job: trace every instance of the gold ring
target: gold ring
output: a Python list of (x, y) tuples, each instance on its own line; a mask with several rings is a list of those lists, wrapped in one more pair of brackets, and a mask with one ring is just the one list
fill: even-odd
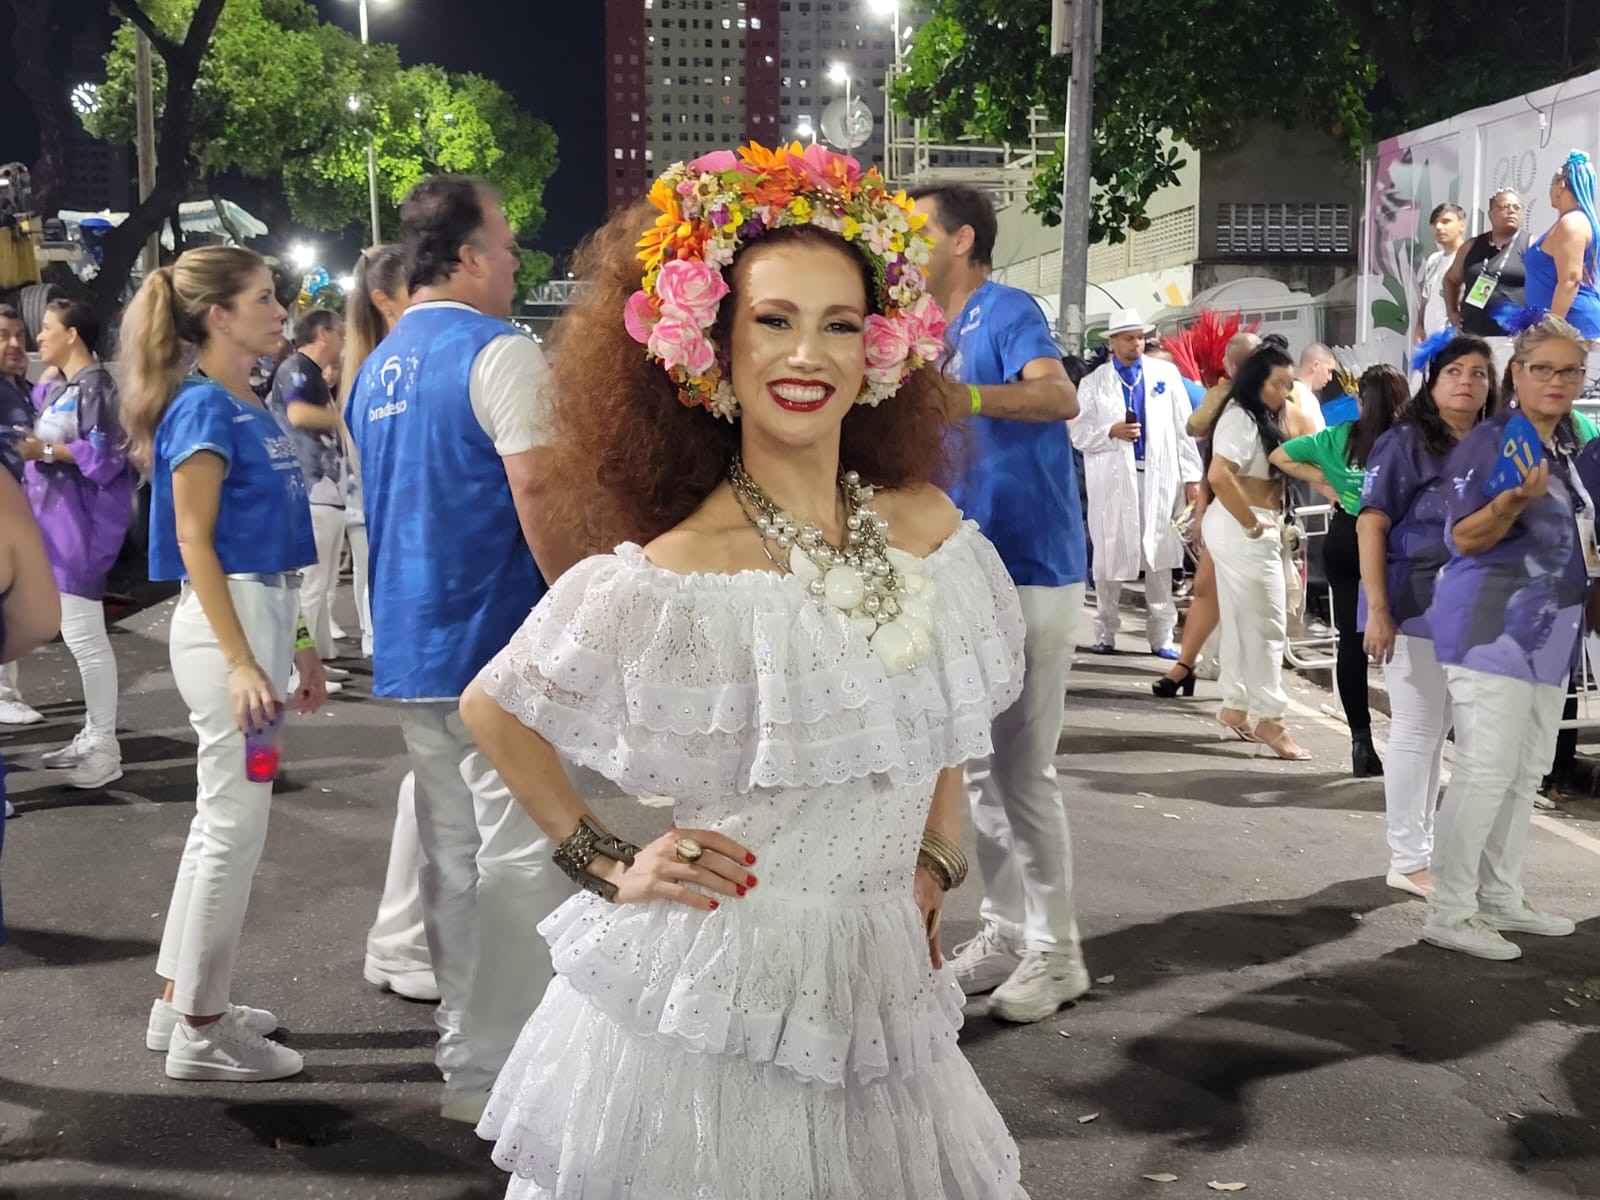
[(677, 860), (683, 863), (692, 865), (700, 860), (704, 852), (703, 847), (692, 838), (684, 837), (677, 840), (675, 853)]

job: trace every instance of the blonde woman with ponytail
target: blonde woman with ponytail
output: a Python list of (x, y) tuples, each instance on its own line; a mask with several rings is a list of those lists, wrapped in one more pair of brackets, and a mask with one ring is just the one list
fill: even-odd
[(167, 988), (153, 1005), (145, 1044), (166, 1053), (166, 1074), (173, 1079), (251, 1081), (287, 1078), (303, 1068), (299, 1053), (265, 1038), (278, 1024), (271, 1012), (231, 1004), (230, 986), (251, 884), (265, 839), (272, 784), (246, 778), (244, 732), (271, 726), (280, 715), (292, 664), (298, 672), (297, 709), (311, 712), (324, 700), (324, 676), (314, 648), (296, 651), (299, 570), (317, 560), (308, 503), (293, 441), (250, 388), (250, 366), (280, 343), (285, 316), (262, 258), (239, 247), (204, 247), (149, 275), (125, 313), (120, 342), (128, 369), (122, 407), (133, 459), (151, 478), (149, 577), (183, 582), (171, 623), (170, 651), (174, 677), (198, 738), (196, 811), (178, 870), (156, 968)]
[[(367, 936), (363, 975), (369, 983), (411, 1000), (436, 1003), (440, 997), (425, 933), (418, 875), (421, 853), (417, 827), (414, 772), (407, 772), (400, 784), (384, 890), (374, 922)], [(342, 421), (349, 421), (343, 412), (351, 388), (368, 356), (392, 329), (409, 303), (402, 247), (393, 243), (368, 248), (357, 262), (347, 300), (345, 352), (341, 370), (340, 408)], [(345, 423), (344, 432), (351, 464), (346, 502), (357, 606), (363, 635), (363, 653), (371, 655), (371, 615), (367, 585), (368, 545), (361, 492), (359, 459)]]

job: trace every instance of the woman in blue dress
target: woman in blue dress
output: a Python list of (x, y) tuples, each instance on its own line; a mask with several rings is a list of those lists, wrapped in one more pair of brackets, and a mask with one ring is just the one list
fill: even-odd
[(1600, 292), (1597, 288), (1597, 271), (1600, 267), (1600, 220), (1596, 207), (1596, 171), (1588, 154), (1574, 150), (1552, 180), (1549, 199), (1558, 216), (1552, 227), (1530, 245), (1523, 257), (1527, 277), (1525, 297), (1529, 309), (1563, 318), (1591, 342), (1600, 339)]

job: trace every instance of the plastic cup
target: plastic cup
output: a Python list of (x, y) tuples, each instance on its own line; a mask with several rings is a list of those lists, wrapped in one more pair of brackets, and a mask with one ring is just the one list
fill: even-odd
[(277, 704), (272, 722), (259, 729), (253, 727), (245, 736), (245, 766), (247, 779), (252, 782), (270, 783), (275, 780), (279, 767), (284, 711), (283, 705)]

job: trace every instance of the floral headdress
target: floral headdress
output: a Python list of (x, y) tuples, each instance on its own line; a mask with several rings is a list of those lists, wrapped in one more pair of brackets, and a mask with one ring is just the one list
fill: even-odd
[(680, 401), (731, 420), (738, 412), (725, 355), (710, 337), (722, 300), (730, 291), (723, 274), (740, 248), (774, 229), (812, 224), (835, 233), (861, 253), (870, 270), (877, 310), (866, 318), (867, 369), (856, 402), (877, 405), (915, 371), (935, 361), (943, 350), (944, 316), (929, 293), (926, 273), (932, 242), (920, 231), (927, 217), (914, 211), (904, 191), (891, 194), (876, 168), (863, 172), (857, 160), (816, 145), (768, 149), (752, 143), (734, 151), (719, 151), (670, 167), (655, 183), (648, 198), (660, 211), (654, 227), (639, 240), (639, 259), (645, 268), (642, 286), (628, 301), (624, 315), (626, 329), (678, 384)]

